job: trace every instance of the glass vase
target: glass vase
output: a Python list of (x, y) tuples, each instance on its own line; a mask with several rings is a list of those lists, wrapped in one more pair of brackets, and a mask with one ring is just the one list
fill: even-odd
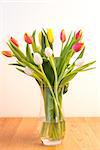
[(63, 137), (64, 139), (65, 131), (65, 122), (62, 112), (62, 90), (60, 93), (56, 93), (58, 94), (58, 99), (60, 107), (58, 107), (58, 114), (57, 116), (56, 113), (57, 108), (56, 110), (55, 106), (56, 108), (55, 103), (53, 97), (49, 88), (47, 87), (43, 87), (42, 90), (44, 101), (45, 116), (45, 120), (43, 121), (40, 134), (42, 143), (45, 145), (51, 146), (61, 144)]

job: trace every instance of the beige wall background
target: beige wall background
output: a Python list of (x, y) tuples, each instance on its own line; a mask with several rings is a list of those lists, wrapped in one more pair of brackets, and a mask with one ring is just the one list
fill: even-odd
[[(87, 62), (96, 59), (97, 61), (96, 66), (96, 70), (80, 74), (75, 78), (71, 81), (68, 93), (63, 96), (63, 109), (65, 116), (100, 116), (100, 94), (99, 90), (100, 78), (99, 80), (100, 72), (99, 67), (100, 65), (99, 34), (100, 29), (99, 28), (100, 23), (99, 16), (99, 8), (98, 10), (99, 0), (83, 0), (85, 1), (78, 0), (74, 1), (74, 0), (59, 1), (55, 0), (55, 1), (50, 0), (46, 1), (21, 1), (17, 1), (10, 2), (12, 1), (0, 1), (0, 51), (9, 48), (6, 46), (6, 42), (10, 36), (14, 36), (18, 39), (23, 51), (25, 50), (24, 45), (23, 38), (24, 32), (32, 32), (35, 28), (39, 30), (43, 27), (52, 27), (54, 31), (55, 39), (55, 55), (59, 54), (60, 45), (59, 34), (61, 29), (64, 28), (67, 35), (71, 31), (77, 30), (81, 28), (84, 33), (84, 39), (86, 47), (86, 51), (84, 59)], [(38, 116), (43, 115), (43, 100), (40, 89), (37, 84), (35, 80), (29, 77), (24, 75), (16, 70), (15, 67), (7, 65), (15, 59), (8, 59), (4, 57), (0, 54), (0, 117), (5, 116)]]

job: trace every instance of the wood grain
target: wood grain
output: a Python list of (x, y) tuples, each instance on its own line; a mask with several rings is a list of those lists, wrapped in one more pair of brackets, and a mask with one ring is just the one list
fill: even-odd
[(66, 135), (64, 139), (62, 144), (58, 146), (51, 147), (43, 146), (40, 141), (39, 135), (39, 131), (41, 124), (41, 119), (35, 118), (1, 118), (0, 121), (0, 150), (100, 150), (100, 118), (67, 118), (66, 121)]

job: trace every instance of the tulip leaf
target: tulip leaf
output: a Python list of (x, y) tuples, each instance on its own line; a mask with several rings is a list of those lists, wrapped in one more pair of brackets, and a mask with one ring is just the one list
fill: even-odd
[(49, 44), (50, 47), (53, 51), (53, 45), (50, 43), (46, 32), (44, 28), (43, 31)]
[(61, 65), (60, 67), (59, 65), (59, 70), (60, 70), (62, 71), (58, 72), (59, 80), (61, 80), (64, 73), (67, 65), (68, 65), (73, 53), (73, 51), (69, 51), (66, 56), (65, 55), (64, 61)]
[(81, 71), (86, 68), (94, 64), (96, 61), (92, 61), (92, 62), (86, 64), (78, 68), (71, 72), (74, 73), (72, 72), (77, 72)]
[(26, 66), (23, 62), (19, 61), (17, 61), (19, 65), (23, 66), (24, 68)]
[(16, 68), (17, 70), (25, 74), (24, 70), (20, 69), (21, 68)]
[(63, 93), (64, 94), (68, 91), (69, 83), (68, 83), (64, 86)]
[(83, 49), (75, 61), (83, 57), (85, 50), (85, 46)]
[(10, 63), (9, 65), (19, 66), (24, 67), (20, 64), (16, 63)]
[(53, 85), (55, 76), (54, 77), (54, 72), (51, 65), (50, 66), (50, 62), (46, 60), (44, 60), (43, 63), (43, 69), (47, 77), (51, 84), (52, 85)]
[[(72, 32), (71, 32), (68, 37), (68, 39), (65, 45), (63, 50), (67, 48), (68, 45), (71, 38)], [(62, 56), (62, 52), (61, 50), (61, 54)]]
[(61, 81), (60, 86), (63, 87), (71, 80), (75, 77), (77, 73), (73, 73), (67, 76)]
[[(60, 85), (62, 88), (65, 84), (66, 86), (66, 82), (67, 83), (74, 78), (77, 73), (80, 72), (84, 71), (85, 68), (86, 68), (94, 64), (96, 61), (92, 61), (92, 62), (86, 64), (82, 66), (67, 74), (62, 80), (60, 84)], [(91, 70), (88, 68), (89, 69), (85, 70), (86, 71)]]
[(68, 69), (67, 74), (71, 72), (74, 68), (75, 66), (75, 62), (79, 59), (83, 57), (85, 49), (85, 46), (77, 58), (71, 65)]
[(95, 69), (97, 67), (92, 67), (87, 69), (81, 70), (79, 71), (82, 72), (83, 72)]
[(22, 58), (26, 59), (26, 58), (22, 51), (11, 42), (10, 43), (13, 48), (13, 50), (14, 48), (16, 52), (17, 50), (17, 52), (20, 56)]
[(28, 61), (34, 64), (33, 57), (31, 51), (31, 50), (28, 44), (26, 46), (26, 54)]
[(44, 35), (42, 31), (42, 51), (44, 51), (46, 47), (46, 40)]
[[(68, 52), (68, 50), (69, 52), (71, 48), (72, 50), (73, 43), (74, 45), (76, 41), (74, 37), (75, 36), (73, 36), (70, 42), (66, 45), (64, 47), (61, 53), (61, 57), (64, 58), (64, 57)], [(70, 36), (70, 35), (69, 34), (69, 36)]]
[(10, 43), (7, 43), (7, 44), (13, 53), (16, 58), (20, 61), (23, 59), (21, 57), (16, 50), (12, 47)]
[(33, 39), (32, 47), (34, 52), (37, 52), (36, 39), (35, 41), (36, 30), (34, 30), (32, 35)]
[[(59, 76), (62, 71), (62, 68), (64, 68), (65, 69), (69, 62), (74, 53), (75, 52), (72, 53), (69, 60), (66, 64), (66, 66), (64, 65), (70, 52), (72, 52), (72, 46), (75, 42), (75, 40), (74, 36), (73, 36), (69, 44), (67, 45), (65, 45), (64, 49), (63, 49), (59, 58), (57, 69), (57, 72)], [(63, 67), (63, 66), (64, 66), (65, 67)]]
[(7, 43), (10, 48), (14, 54), (17, 59), (21, 62), (23, 63), (30, 68), (34, 70), (37, 75), (42, 79), (43, 79), (43, 75), (39, 69), (37, 68), (38, 67), (30, 63), (26, 60), (26, 56), (24, 60), (24, 57), (21, 57), (19, 53), (14, 49), (10, 43)]

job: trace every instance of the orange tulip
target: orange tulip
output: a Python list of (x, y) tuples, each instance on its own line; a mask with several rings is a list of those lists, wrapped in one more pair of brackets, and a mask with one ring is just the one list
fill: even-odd
[(12, 37), (10, 38), (10, 42), (11, 42), (17, 47), (19, 47), (19, 45), (17, 41), (17, 40)]
[(24, 39), (27, 44), (32, 44), (33, 43), (33, 39), (32, 36), (31, 36), (27, 33), (24, 34)]
[(60, 39), (62, 42), (63, 44), (66, 40), (66, 35), (64, 30), (63, 28), (60, 34)]
[(81, 39), (82, 35), (82, 30), (79, 30), (75, 35), (76, 40), (77, 40)]
[(7, 57), (13, 57), (13, 53), (10, 51), (2, 51), (2, 54)]
[(72, 47), (72, 48), (74, 52), (78, 52), (84, 47), (84, 43), (79, 42), (79, 43), (74, 44)]

